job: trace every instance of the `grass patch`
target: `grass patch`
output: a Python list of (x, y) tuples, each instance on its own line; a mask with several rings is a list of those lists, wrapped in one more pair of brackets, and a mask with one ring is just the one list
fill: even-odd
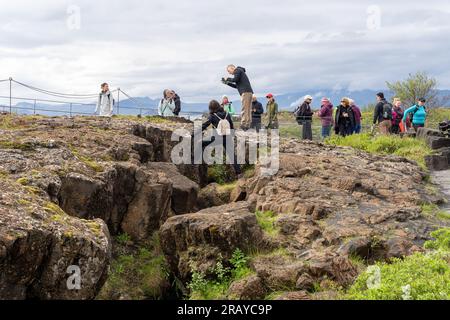
[(98, 172), (99, 173), (104, 171), (104, 167), (99, 164), (98, 162), (91, 158), (87, 156), (81, 155), (77, 149), (72, 145), (69, 145), (69, 148), (74, 156), (76, 157), (87, 166), (96, 172)]
[(378, 263), (360, 275), (354, 284), (344, 296), (345, 299), (354, 300), (449, 300), (450, 298), (450, 228), (434, 231), (432, 235), (436, 240), (426, 242), (425, 249), (432, 250), (425, 253), (417, 253), (403, 259), (392, 259), (391, 263)]
[(208, 181), (213, 182), (215, 182), (221, 185), (223, 185), (232, 182), (232, 178), (226, 165), (214, 164), (216, 165), (209, 166), (208, 169)]
[(26, 151), (30, 151), (34, 150), (34, 146), (30, 143), (24, 143), (16, 141), (0, 141), (0, 148), (3, 149), (19, 150)]
[(29, 179), (25, 177), (21, 177), (23, 178), (19, 178), (16, 182), (20, 184), (21, 185), (25, 186), (29, 184)]
[(276, 214), (270, 211), (263, 212), (257, 211), (256, 214), (257, 220), (259, 225), (263, 230), (263, 231), (269, 235), (269, 236), (274, 237), (278, 234), (279, 230), (279, 229), (275, 227), (275, 224), (277, 220), (277, 218)]
[(440, 209), (438, 205), (432, 204), (426, 203), (428, 204), (423, 204), (421, 207), (422, 215), (426, 217), (433, 217), (437, 218), (441, 220), (449, 220), (450, 218), (450, 213)]
[[(165, 259), (160, 247), (159, 238), (157, 233), (150, 242), (139, 248), (127, 251), (127, 247), (123, 247), (118, 242), (116, 249), (120, 249), (126, 251), (116, 256), (112, 262), (108, 280), (98, 296), (98, 299), (110, 300), (111, 299), (115, 300), (123, 297), (134, 300), (150, 299), (157, 300), (164, 298), (165, 291), (169, 285), (169, 274)], [(126, 237), (121, 236), (123, 241)]]
[(415, 161), (424, 169), (426, 169), (425, 156), (432, 154), (432, 150), (425, 144), (425, 142), (417, 139), (404, 137), (404, 138), (392, 135), (390, 136), (379, 136), (373, 137), (369, 134), (362, 134), (358, 135), (354, 135), (345, 137), (335, 136), (328, 138), (325, 142), (330, 145), (341, 146), (346, 146), (371, 153), (385, 155), (397, 155)]
[(240, 280), (253, 274), (254, 273), (248, 266), (249, 259), (240, 249), (236, 249), (229, 261), (230, 267), (225, 267), (222, 258), (220, 257), (212, 271), (215, 277), (215, 280), (210, 280), (202, 273), (194, 269), (191, 282), (187, 286), (190, 291), (189, 299), (194, 300), (221, 300), (226, 298), (227, 292), (231, 284), (235, 281)]

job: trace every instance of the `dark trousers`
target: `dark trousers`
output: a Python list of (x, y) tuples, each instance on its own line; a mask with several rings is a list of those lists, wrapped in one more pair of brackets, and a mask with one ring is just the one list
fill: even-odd
[(303, 140), (313, 140), (312, 127), (312, 121), (308, 120), (304, 120), (302, 123), (302, 136)]
[(395, 124), (394, 123), (391, 129), (391, 133), (394, 134), (399, 134), (400, 132), (400, 126)]
[(350, 123), (346, 123), (344, 122), (339, 124), (339, 135), (344, 136), (342, 137), (348, 136), (353, 134), (353, 129)]
[(261, 123), (261, 118), (253, 118), (252, 120), (251, 129), (255, 129), (258, 133), (260, 131), (262, 126)]
[(214, 146), (220, 145), (221, 142), (224, 149), (228, 159), (232, 159), (233, 163), (233, 167), (236, 174), (236, 175), (240, 175), (242, 173), (240, 165), (238, 164), (237, 157), (234, 146), (234, 137), (230, 138), (233, 142), (232, 146), (229, 149), (227, 146), (227, 137), (224, 136), (216, 140), (215, 137), (212, 137), (211, 141), (203, 141), (202, 144), (203, 150), (207, 147), (212, 144), (214, 144)]
[(418, 131), (419, 128), (423, 128), (426, 126), (423, 124), (419, 124), (421, 125), (413, 125), (415, 132), (419, 132)]

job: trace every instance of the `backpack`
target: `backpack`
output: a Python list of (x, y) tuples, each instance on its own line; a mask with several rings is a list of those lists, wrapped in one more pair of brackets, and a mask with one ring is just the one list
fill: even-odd
[(224, 119), (220, 118), (217, 114), (213, 114), (220, 120), (217, 126), (217, 132), (219, 136), (227, 136), (231, 134), (231, 127), (230, 123), (227, 118), (228, 118), (228, 113), (226, 113), (226, 115)]
[(392, 120), (393, 118), (393, 112), (392, 114), (393, 105), (391, 103), (387, 102), (387, 103), (383, 105), (383, 119), (386, 120)]
[(173, 112), (176, 116), (180, 116), (179, 115), (181, 111), (181, 100), (179, 96), (177, 95), (179, 94), (175, 94), (174, 99), (175, 104), (175, 108)]

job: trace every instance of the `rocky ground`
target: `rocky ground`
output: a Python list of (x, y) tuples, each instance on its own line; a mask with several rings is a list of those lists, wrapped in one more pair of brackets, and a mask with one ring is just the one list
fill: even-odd
[[(77, 299), (94, 299), (107, 280), (111, 259), (116, 259), (125, 247), (141, 247), (159, 235), (158, 248), (167, 266), (166, 278), (160, 286), (169, 291), (167, 283), (175, 283), (179, 291), (186, 293), (194, 268), (207, 276), (220, 258), (226, 263), (238, 248), (250, 257), (251, 274), (232, 283), (226, 298), (259, 299), (275, 294), (279, 299), (333, 299), (333, 287), (350, 285), (359, 272), (358, 261), (370, 262), (408, 255), (420, 250), (420, 245), (429, 238), (431, 232), (447, 223), (422, 213), (421, 206), (427, 203), (439, 204), (444, 202), (440, 192), (428, 182), (428, 175), (415, 164), (403, 158), (375, 156), (349, 149), (289, 140), (282, 140), (279, 173), (271, 178), (261, 175), (261, 167), (235, 185), (208, 184), (207, 167), (200, 165), (172, 165), (169, 157), (175, 144), (170, 138), (174, 129), (184, 128), (191, 130), (192, 124), (181, 120), (153, 118), (144, 119), (54, 118), (0, 116), (0, 298)], [(67, 267), (80, 266), (82, 277), (81, 290), (67, 290)], [(114, 292), (101, 298), (131, 298), (126, 292)]]

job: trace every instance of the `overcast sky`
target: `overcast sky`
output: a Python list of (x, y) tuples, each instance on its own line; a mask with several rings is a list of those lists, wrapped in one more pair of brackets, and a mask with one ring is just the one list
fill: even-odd
[[(277, 94), (294, 92), (307, 89), (348, 88), (352, 90), (383, 88), (386, 80), (402, 79), (412, 72), (422, 70), (437, 78), (441, 88), (450, 88), (449, 50), (450, 46), (450, 3), (444, 0), (374, 1), (354, 0), (349, 1), (257, 0), (154, 0), (150, 1), (134, 0), (37, 0), (0, 0), (0, 79), (11, 77), (48, 90), (72, 93), (96, 93), (101, 82), (108, 81), (114, 88), (119, 86), (132, 95), (159, 97), (164, 88), (175, 88), (187, 102), (202, 101), (235, 91), (221, 84), (220, 78), (225, 75), (225, 65), (232, 63), (246, 67), (256, 92), (264, 94), (270, 91)], [(0, 84), (0, 94), (5, 92), (7, 84)]]

